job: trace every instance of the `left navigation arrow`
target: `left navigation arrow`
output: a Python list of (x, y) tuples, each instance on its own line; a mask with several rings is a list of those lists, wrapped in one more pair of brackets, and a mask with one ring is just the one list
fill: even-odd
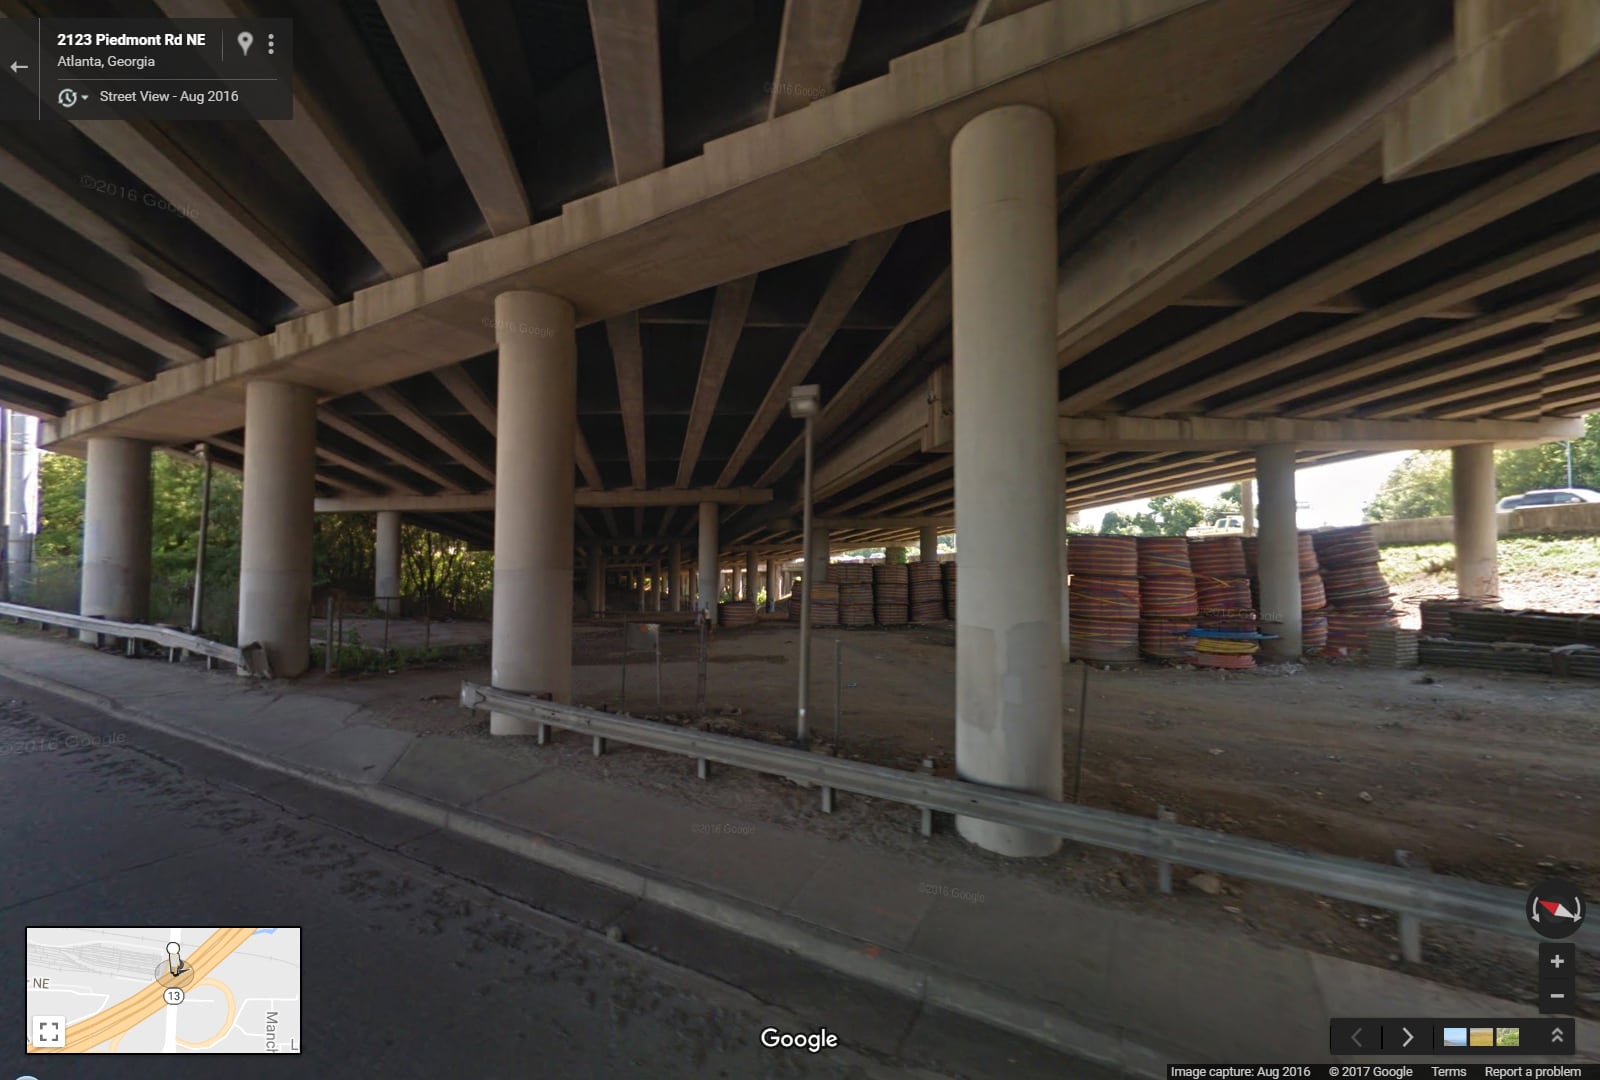
[(27, 69), (28, 65), (15, 61), (10, 65), (10, 69), (14, 74), (23, 69)]

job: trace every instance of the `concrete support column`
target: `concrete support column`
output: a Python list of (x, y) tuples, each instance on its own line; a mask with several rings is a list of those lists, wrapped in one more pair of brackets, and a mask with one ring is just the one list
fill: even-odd
[(936, 561), (938, 557), (937, 549), (938, 533), (937, 526), (923, 526), (920, 530), (920, 560), (925, 561)]
[(1469, 598), (1493, 598), (1499, 595), (1497, 552), (1498, 526), (1496, 504), (1497, 488), (1492, 444), (1483, 443), (1452, 447), (1452, 486), (1454, 542), (1456, 553), (1456, 572), (1459, 596)]
[(775, 606), (778, 600), (780, 589), (780, 566), (776, 556), (769, 554), (766, 559), (766, 593), (767, 597), (766, 610), (769, 613), (775, 612)]
[(1299, 571), (1295, 447), (1276, 443), (1256, 449), (1256, 484), (1259, 496), (1258, 572), (1260, 604), (1259, 623), (1262, 633), (1279, 635), (1262, 643), (1262, 652), (1273, 661), (1293, 661), (1302, 654), (1302, 615)]
[[(497, 688), (532, 694), (549, 694), (556, 703), (571, 701), (574, 495), (574, 432), (576, 421), (576, 354), (573, 306), (563, 298), (531, 291), (502, 292), (495, 300), (496, 335), (499, 348), (496, 457), (495, 540), (491, 683)], [(531, 734), (538, 725), (498, 713), (491, 713), (491, 734)]]
[(651, 585), (652, 599), (651, 607), (656, 614), (664, 611), (664, 601), (663, 594), (665, 583), (662, 561), (658, 560), (653, 564)]
[(1255, 536), (1257, 532), (1257, 518), (1255, 490), (1256, 485), (1254, 481), (1247, 479), (1240, 482), (1240, 501), (1243, 536)]
[(684, 581), (681, 543), (675, 542), (669, 548), (668, 573), (671, 611), (676, 613), (682, 611), (683, 587)]
[[(1063, 787), (1060, 642), (1061, 606), (1058, 591), (1038, 586), (1059, 573), (1062, 539), (1062, 455), (1057, 424), (1055, 132), (1051, 116), (1031, 106), (1006, 106), (973, 118), (956, 134), (951, 147), (954, 376), (956, 515), (960, 540), (956, 672), (956, 768), (965, 780), (1060, 800)], [(1047, 855), (1059, 850), (1060, 837), (958, 816), (959, 834), (982, 848), (1014, 857)]]
[(379, 511), (377, 515), (375, 551), (375, 597), (392, 599), (378, 599), (378, 606), (392, 616), (400, 615), (401, 570), (400, 563), (400, 534), (401, 516), (398, 511)]
[(247, 384), (241, 537), (238, 640), (241, 644), (262, 643), (273, 675), (293, 678), (309, 667), (309, 608), (312, 593), (316, 399), (314, 389), (294, 384), (261, 380)]
[[(88, 439), (80, 614), (140, 623), (148, 618), (151, 566), (151, 514), (150, 443), (119, 437), (97, 437)], [(86, 642), (96, 642), (98, 635), (84, 631), (79, 636)]]
[(746, 587), (746, 599), (753, 603), (757, 601), (760, 594), (759, 579), (759, 556), (754, 552), (747, 552), (746, 557), (745, 575)]
[(830, 555), (830, 534), (828, 530), (813, 526), (812, 543), (811, 560), (803, 567), (803, 577), (805, 581), (824, 582), (828, 581), (828, 567)]
[(701, 502), (698, 509), (698, 586), (696, 610), (707, 610), (715, 615), (720, 589), (720, 569), (718, 561), (719, 544), (718, 535), (718, 506), (712, 502)]

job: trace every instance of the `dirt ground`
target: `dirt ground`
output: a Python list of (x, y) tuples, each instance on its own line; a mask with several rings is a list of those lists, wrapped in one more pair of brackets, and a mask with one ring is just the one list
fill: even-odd
[[(1183, 823), (1382, 863), (1407, 850), (1437, 871), (1519, 889), (1553, 875), (1573, 880), (1591, 897), (1600, 895), (1600, 690), (1592, 681), (1439, 669), (1385, 670), (1348, 662), (1316, 662), (1238, 673), (1149, 667), (1130, 671), (1089, 670), (1082, 803), (1147, 817), (1169, 806)], [(1199, 925), (1222, 927), (1381, 966), (1400, 966), (1392, 916), (1353, 905), (1226, 879), (1215, 893), (1180, 867), (1174, 896), (1157, 892), (1153, 863), (1100, 850), (1072, 848), (1054, 859), (1013, 861), (978, 852), (947, 832), (922, 841), (913, 810), (847, 797), (832, 817), (818, 813), (813, 794), (776, 778), (722, 773), (710, 785), (650, 752), (620, 748), (598, 760), (569, 738), (557, 750), (570, 767), (682, 795), (738, 814), (896, 847), (913, 845), (952, 865), (1044, 879), (1065, 891)], [(839, 657), (839, 750), (848, 757), (909, 769), (931, 756), (941, 775), (953, 775), (954, 633), (950, 627), (818, 631), (813, 660), (812, 727), (819, 753), (832, 751), (835, 640)], [(707, 718), (695, 710), (697, 637), (687, 626), (663, 629), (663, 711), (656, 713), (653, 657), (633, 653), (628, 674), (628, 712), (750, 737), (784, 740), (794, 729), (797, 633), (782, 617), (748, 629), (717, 632), (707, 662)], [(391, 675), (308, 677), (312, 687), (366, 701), (399, 728), (486, 739), (486, 719), (455, 707), (461, 679), (488, 681), (485, 664), (459, 664)], [(1422, 975), (1501, 996), (1534, 999), (1532, 945), (1445, 927), (1427, 927)], [(579, 624), (575, 636), (575, 695), (581, 704), (616, 709), (620, 690), (619, 624)], [(1064, 766), (1071, 798), (1083, 665), (1066, 669)], [(1588, 987), (1600, 978), (1600, 954), (1583, 957)]]

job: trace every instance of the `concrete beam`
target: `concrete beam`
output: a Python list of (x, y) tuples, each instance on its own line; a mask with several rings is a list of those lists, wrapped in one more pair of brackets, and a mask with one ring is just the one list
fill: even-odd
[(664, 123), (657, 0), (589, 0), (589, 16), (605, 108), (616, 183), (622, 183), (661, 169), (664, 163)]
[[(815, 438), (819, 441), (827, 438), (862, 407), (917, 356), (928, 350), (949, 351), (952, 308), (951, 273), (948, 266), (908, 311), (904, 317), (873, 350), (839, 390), (824, 402), (821, 412), (813, 422)], [(762, 475), (757, 483), (770, 484), (793, 468), (804, 452), (802, 436), (795, 439)]]
[(1385, 179), (1398, 179), (1600, 130), (1600, 9), (1590, 0), (1456, 0), (1457, 59), (1441, 76), (1400, 106), (1390, 117), (1383, 137)]
[(769, 120), (799, 108), (834, 91), (850, 44), (861, 0), (786, 0), (776, 64), (767, 114)]
[(440, 448), (458, 463), (491, 485), (495, 480), (494, 470), (483, 462), (391, 387), (379, 387), (368, 390), (366, 396), (374, 403), (388, 412), (430, 443)]
[[(200, 360), (201, 355), (186, 337), (160, 319), (127, 303), (124, 298), (104, 291), (84, 279), (71, 268), (57, 263), (43, 253), (31, 252), (24, 257), (8, 251), (0, 251), (0, 275), (150, 350), (173, 364), (184, 365)], [(21, 312), (10, 312), (8, 318), (15, 323), (28, 318)]]
[(647, 487), (646, 467), (644, 380), (643, 350), (637, 313), (629, 313), (614, 317), (606, 322), (607, 335), (613, 358), (632, 484), (636, 488)]
[(679, 463), (676, 481), (678, 487), (689, 487), (734, 352), (746, 321), (757, 278), (752, 275), (717, 286), (713, 306)]
[[(1018, 15), (897, 58), (890, 73), (775, 120), (711, 141), (700, 157), (567, 204), (560, 217), (463, 248), (446, 262), (361, 291), (360, 299), (285, 323), (265, 338), (224, 348), (192, 375), (158, 379), (151, 388), (76, 410), (44, 432), (45, 445), (70, 444), (96, 431), (138, 431), (163, 442), (189, 441), (241, 426), (238, 383), (267, 376), (316, 386), (326, 400), (481, 355), (495, 345), (487, 301), (501, 289), (550, 289), (573, 299), (582, 325), (785, 264), (940, 212), (949, 206), (949, 134), (972, 116), (1005, 104), (1032, 104), (1058, 118), (1057, 171), (1068, 171), (1193, 133), (1232, 111), (1343, 11), (1347, 0), (1152, 0), (1138, 5), (1084, 6), (1076, 0), (1052, 0)], [(426, 37), (441, 5), (384, 0), (403, 41)], [(448, 113), (447, 132), (459, 134), (483, 122)], [(427, 51), (419, 45), (411, 67), (430, 79)], [(1125, 72), (1158, 68), (1164, 78), (1129, 81)], [(852, 199), (839, 200), (840, 183), (849, 183)]]
[(149, 292), (234, 341), (267, 333), (267, 327), (256, 321), (192, 275), (156, 253), (69, 194), (67, 178), (51, 179), (47, 174), (48, 165), (37, 168), (22, 159), (20, 148), (0, 147), (0, 173), (6, 176), (6, 186), (74, 233), (96, 245), (139, 275)]
[[(412, 235), (332, 116), (297, 74), (292, 81), (293, 113), (291, 119), (262, 121), (260, 126), (390, 276), (397, 276), (421, 269), (424, 259)], [(245, 0), (156, 0), (159, 7), (168, 18), (249, 18), (260, 14)]]
[(74, 123), (76, 128), (170, 203), (192, 211), (191, 220), (308, 313), (328, 308), (339, 299), (336, 292), (301, 254), (291, 249), (268, 223), (263, 222), (216, 180), (204, 172), (180, 147), (152, 125), (105, 119)]
[(439, 369), (433, 372), (435, 378), (491, 436), (496, 435), (498, 429), (496, 409), (493, 403), (461, 365)]
[(382, 13), (491, 232), (497, 237), (530, 224), (531, 212), (522, 179), (455, 0), (377, 0)]
[[(1425, 313), (1426, 308), (1439, 296), (1480, 295), (1582, 256), (1600, 252), (1600, 222), (1600, 217), (1391, 303), (1367, 316), (1356, 318), (1251, 361), (1236, 365), (1227, 377), (1243, 385), (1400, 326)], [(1600, 296), (1600, 273), (1495, 312), (1337, 366), (1326, 366), (1316, 372), (1207, 411), (1219, 416), (1245, 416), (1275, 412), (1289, 402), (1311, 398), (1328, 389), (1343, 386), (1525, 326), (1553, 322), (1566, 307)]]
[(824, 499), (869, 476), (885, 465), (901, 459), (923, 447), (929, 427), (929, 406), (925, 393), (920, 391), (909, 395), (870, 427), (849, 441), (835, 453), (818, 463), (814, 471), (813, 490), (815, 499)]
[[(602, 491), (577, 489), (575, 497), (577, 507), (602, 509), (696, 505), (714, 495), (718, 505), (761, 505), (772, 501), (772, 490), (752, 488), (646, 489), (615, 488)], [(317, 512), (371, 512), (381, 510), (394, 510), (410, 513), (449, 513), (493, 510), (495, 492), (491, 490), (477, 493), (449, 493), (429, 495), (378, 495), (317, 500)]]
[(828, 283), (806, 328), (799, 335), (764, 398), (718, 478), (717, 486), (728, 486), (734, 483), (743, 467), (779, 416), (786, 411), (790, 390), (803, 382), (898, 238), (900, 231), (896, 228), (854, 241)]
[(324, 406), (317, 409), (318, 422), (345, 436), (366, 446), (398, 465), (425, 478), (447, 492), (462, 492), (461, 485), (418, 459), (402, 448), (328, 406)]
[(106, 395), (97, 386), (74, 371), (61, 372), (46, 369), (5, 349), (4, 343), (0, 343), (0, 378), (62, 398), (70, 404), (79, 404), (100, 399)]
[(70, 331), (50, 324), (22, 311), (15, 311), (0, 317), (0, 336), (8, 337), (110, 380), (115, 385), (127, 385), (141, 381), (150, 375), (140, 365), (80, 338)]
[[(1451, 24), (1447, 8), (1437, 4), (1394, 5), (1391, 0), (1358, 0), (1232, 117), (1202, 138), (1190, 152), (1113, 223), (1091, 239), (1064, 265), (1058, 290), (1058, 350), (1067, 364), (1173, 302), (1379, 176), (1378, 146), (1384, 114), (1449, 61)], [(1108, 398), (1144, 380), (1126, 376), (1106, 381)]]
[[(1600, 172), (1600, 138), (1560, 145), (1480, 186), (1441, 205), (1217, 323), (1128, 367), (1141, 381), (1162, 374), (1239, 341), (1324, 298), (1349, 289), (1479, 229)], [(1293, 353), (1279, 349), (1267, 357), (1234, 365), (1207, 378), (1192, 381), (1140, 406), (1140, 412), (1152, 415), (1180, 411), (1225, 391), (1275, 372)], [(1436, 317), (1474, 302), (1476, 297), (1452, 290), (1450, 303), (1439, 305), (1436, 293), (1419, 293), (1419, 304), (1406, 307), (1407, 317)]]
[(1121, 451), (1169, 452), (1237, 449), (1276, 444), (1292, 444), (1305, 449), (1339, 449), (1372, 451), (1454, 446), (1477, 442), (1502, 443), (1539, 443), (1582, 436), (1582, 428), (1565, 419), (1523, 424), (1506, 421), (1381, 420), (1373, 419), (1314, 420), (1286, 418), (1245, 419), (1204, 417), (1173, 419), (1120, 416), (1116, 417), (1063, 417), (1060, 422), (1061, 441), (1075, 449), (1104, 447)]

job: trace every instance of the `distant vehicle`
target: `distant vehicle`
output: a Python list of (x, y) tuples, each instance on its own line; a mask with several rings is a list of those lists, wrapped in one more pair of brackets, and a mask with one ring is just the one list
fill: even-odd
[(1562, 488), (1558, 489), (1540, 489), (1500, 499), (1497, 505), (1498, 512), (1508, 512), (1516, 509), (1540, 506), (1563, 505), (1586, 503), (1600, 503), (1600, 493), (1591, 489), (1575, 488)]
[(1185, 532), (1187, 537), (1201, 537), (1231, 535), (1242, 535), (1244, 531), (1244, 523), (1242, 515), (1232, 515), (1219, 518), (1208, 524), (1193, 526)]

